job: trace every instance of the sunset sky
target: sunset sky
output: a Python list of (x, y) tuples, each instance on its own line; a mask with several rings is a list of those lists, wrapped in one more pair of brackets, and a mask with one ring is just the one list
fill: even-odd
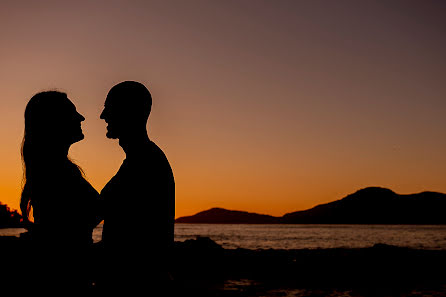
[(363, 187), (382, 186), (403, 194), (425, 191), (446, 192), (446, 1), (265, 1), (259, 0), (177, 1), (0, 1), (0, 201), (15, 209), (19, 207), (22, 173), (20, 149), (24, 126), (23, 114), (27, 102), (36, 92), (53, 89), (66, 92), (86, 120), (82, 126), (86, 139), (71, 146), (70, 155), (84, 170), (90, 183), (99, 191), (116, 172), (125, 156), (117, 141), (105, 138), (106, 124), (99, 118), (106, 95), (112, 86), (124, 80), (135, 80), (144, 83), (153, 95), (153, 107), (148, 126), (150, 138), (164, 150), (173, 168), (176, 184), (176, 216), (190, 215), (213, 206), (278, 215), (338, 199)]

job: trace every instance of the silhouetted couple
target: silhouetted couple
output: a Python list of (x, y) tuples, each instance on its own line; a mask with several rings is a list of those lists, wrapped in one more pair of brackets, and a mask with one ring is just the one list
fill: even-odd
[[(25, 130), (22, 148), (25, 181), (21, 198), (21, 210), (29, 230), (32, 248), (24, 258), (29, 258), (30, 265), (23, 283), (38, 291), (64, 294), (68, 290), (84, 290), (92, 288), (93, 275), (100, 275), (99, 279), (95, 278), (96, 288), (110, 292), (139, 292), (144, 289), (149, 292), (162, 291), (168, 279), (169, 262), (173, 245), (175, 188), (173, 174), (169, 163), (161, 149), (148, 138), (146, 127), (152, 104), (151, 94), (143, 84), (127, 81), (115, 86), (109, 91), (100, 117), (107, 123), (107, 138), (117, 139), (127, 156), (117, 173), (102, 190), (100, 196), (85, 178), (81, 168), (73, 163), (68, 156), (70, 146), (84, 138), (80, 123), (86, 119), (77, 112), (75, 106), (63, 92), (51, 91), (38, 93), (31, 98), (25, 109)], [(93, 248), (92, 231), (103, 219), (104, 224), (101, 244)], [(34, 218), (33, 224), (29, 220), (31, 211)]]

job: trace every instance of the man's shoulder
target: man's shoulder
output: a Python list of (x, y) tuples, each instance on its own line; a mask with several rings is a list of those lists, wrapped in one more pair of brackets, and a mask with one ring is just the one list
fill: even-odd
[(156, 144), (154, 142), (150, 141), (145, 152), (150, 159), (153, 160), (164, 162), (168, 162), (167, 158), (165, 154), (161, 148)]
[(164, 153), (160, 147), (154, 142), (153, 141), (149, 141), (147, 144), (147, 149), (151, 152), (156, 154), (160, 154), (164, 155)]
[(153, 172), (161, 173), (168, 171), (172, 171), (170, 164), (164, 152), (154, 142), (150, 141), (140, 148), (138, 154), (135, 154), (127, 158), (125, 162), (123, 162), (127, 164), (126, 171), (131, 174), (135, 172), (145, 172), (148, 174), (153, 174)]

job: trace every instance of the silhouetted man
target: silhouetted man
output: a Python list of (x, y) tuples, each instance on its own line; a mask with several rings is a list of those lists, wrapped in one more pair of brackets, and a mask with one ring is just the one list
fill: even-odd
[(146, 127), (152, 104), (151, 94), (145, 86), (140, 83), (131, 81), (126, 81), (116, 85), (109, 91), (104, 105), (104, 109), (100, 116), (108, 124), (106, 137), (119, 140), (119, 144), (124, 150), (126, 157), (118, 172), (107, 184), (101, 192), (101, 198), (104, 204), (104, 218), (103, 241), (105, 251), (108, 289), (113, 288), (139, 290), (143, 286), (156, 284), (167, 277), (167, 268), (173, 243), (174, 227), (174, 218), (175, 190), (173, 173), (166, 157), (160, 148), (149, 139)]

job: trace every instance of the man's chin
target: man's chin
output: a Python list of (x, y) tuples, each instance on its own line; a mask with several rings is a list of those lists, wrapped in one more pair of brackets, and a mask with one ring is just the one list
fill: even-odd
[(119, 137), (113, 133), (112, 133), (109, 131), (107, 131), (106, 136), (107, 138), (112, 139), (116, 139)]

